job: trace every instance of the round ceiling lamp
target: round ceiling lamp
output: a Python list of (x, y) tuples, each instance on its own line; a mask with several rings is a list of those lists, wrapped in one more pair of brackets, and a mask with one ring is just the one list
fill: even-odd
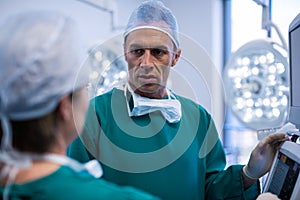
[(286, 122), (289, 98), (288, 63), (288, 58), (286, 49), (269, 39), (265, 39), (255, 40), (248, 43), (239, 48), (230, 58), (225, 67), (224, 72), (224, 81), (227, 94), (227, 103), (236, 117), (244, 124), (248, 127), (255, 130), (281, 126)]
[(89, 97), (92, 98), (99, 95), (104, 93), (110, 90), (114, 87), (125, 81), (127, 78), (127, 66), (123, 57), (121, 51), (116, 51), (122, 46), (118, 38), (114, 38), (101, 44), (98, 44), (93, 47), (89, 51), (88, 57), (84, 65), (90, 69), (89, 82), (88, 89)]

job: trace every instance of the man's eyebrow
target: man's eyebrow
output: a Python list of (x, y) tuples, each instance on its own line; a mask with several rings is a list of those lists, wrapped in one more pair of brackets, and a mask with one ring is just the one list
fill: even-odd
[(143, 49), (144, 47), (142, 45), (136, 44), (132, 44), (128, 47), (131, 49)]
[(161, 46), (155, 46), (150, 49), (156, 49), (168, 51), (169, 50), (168, 47), (160, 45)]
[(167, 51), (169, 50), (168, 47), (164, 46), (165, 45), (161, 45), (153, 46), (155, 45), (151, 46), (153, 45), (149, 46), (145, 46), (138, 44), (131, 44), (130, 47), (130, 49), (158, 49)]

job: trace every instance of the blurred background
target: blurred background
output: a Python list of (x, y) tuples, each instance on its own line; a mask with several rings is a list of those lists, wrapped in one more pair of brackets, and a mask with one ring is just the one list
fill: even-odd
[[(182, 95), (190, 97), (202, 105), (211, 112), (218, 125), (219, 133), (226, 151), (228, 165), (237, 163), (246, 164), (251, 151), (258, 141), (257, 136), (257, 130), (282, 126), (286, 121), (288, 102), (288, 79), (287, 74), (288, 56), (288, 28), (290, 23), (300, 11), (300, 0), (187, 0), (183, 1), (175, 0), (161, 0), (164, 4), (172, 10), (178, 21), (182, 41), (189, 41), (182, 44), (182, 58), (174, 69), (174, 80), (179, 80), (176, 76), (184, 76), (185, 84), (179, 83), (174, 81), (169, 83), (174, 90)], [(126, 65), (122, 56), (122, 34), (128, 18), (133, 9), (140, 4), (142, 0), (15, 0), (0, 0), (0, 23), (9, 15), (28, 10), (57, 10), (73, 17), (79, 24), (83, 37), (85, 48), (91, 53), (87, 64), (94, 67), (90, 76), (91, 80), (92, 96), (100, 94), (106, 91), (126, 77)], [(192, 62), (197, 53), (197, 48), (192, 49), (193, 45), (202, 49), (201, 54), (213, 64), (204, 69), (212, 73), (203, 73), (198, 69), (203, 69), (201, 62), (195, 61), (199, 66)], [(268, 41), (267, 47), (262, 47), (260, 43), (248, 43), (257, 40)], [(211, 79), (216, 80), (221, 79), (221, 86), (217, 80), (215, 85), (206, 81)], [(250, 44), (250, 50), (242, 47), (246, 44)], [(191, 90), (181, 89), (179, 85), (184, 88), (188, 86)]]

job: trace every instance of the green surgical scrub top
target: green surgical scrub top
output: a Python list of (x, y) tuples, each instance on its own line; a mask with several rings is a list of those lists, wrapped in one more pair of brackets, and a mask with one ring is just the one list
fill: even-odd
[(126, 100), (123, 90), (114, 89), (109, 92), (91, 99), (84, 130), (81, 136), (72, 143), (68, 150), (68, 155), (81, 162), (86, 162), (95, 158), (100, 162), (103, 168), (104, 179), (122, 185), (130, 185), (153, 194), (163, 199), (171, 200), (182, 199), (194, 200), (215, 199), (255, 199), (260, 192), (259, 181), (245, 191), (242, 179), (242, 165), (233, 165), (224, 170), (226, 163), (224, 151), (211, 115), (200, 105), (182, 96), (176, 95), (181, 104), (182, 116), (178, 123), (168, 123), (159, 111), (136, 117), (129, 117), (128, 110), (132, 108), (133, 103), (129, 93)]
[[(89, 174), (85, 172), (76, 172), (66, 166), (62, 166), (53, 173), (42, 178), (29, 182), (22, 184), (14, 184), (9, 187), (9, 200), (22, 200), (26, 199), (35, 200), (84, 200), (82, 199), (91, 200), (97, 199), (100, 200), (138, 200), (142, 199), (147, 200), (156, 200), (159, 198), (156, 198), (139, 190), (137, 190), (131, 187), (120, 187), (106, 181), (102, 179), (97, 179), (93, 177)], [(0, 187), (0, 200), (3, 197), (4, 187)]]

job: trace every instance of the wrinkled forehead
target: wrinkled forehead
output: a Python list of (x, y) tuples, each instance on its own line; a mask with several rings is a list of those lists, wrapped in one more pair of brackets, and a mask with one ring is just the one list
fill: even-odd
[(166, 50), (170, 51), (174, 49), (175, 46), (173, 41), (172, 40), (169, 36), (169, 35), (162, 31), (150, 28), (141, 28), (143, 29), (139, 29), (135, 30), (128, 34), (128, 35), (125, 42), (125, 47), (127, 48), (134, 49), (145, 48), (143, 49), (150, 48), (154, 48)]
[[(178, 47), (178, 42), (175, 37), (174, 34), (177, 34), (171, 29), (170, 25), (163, 21), (157, 21), (145, 22), (141, 21), (133, 27), (129, 28), (124, 34), (123, 36), (124, 38), (124, 43), (125, 43), (129, 34), (136, 31), (136, 30), (149, 29), (155, 30), (167, 35), (167, 37), (169, 37), (175, 46)], [(159, 35), (158, 33), (157, 35)]]

